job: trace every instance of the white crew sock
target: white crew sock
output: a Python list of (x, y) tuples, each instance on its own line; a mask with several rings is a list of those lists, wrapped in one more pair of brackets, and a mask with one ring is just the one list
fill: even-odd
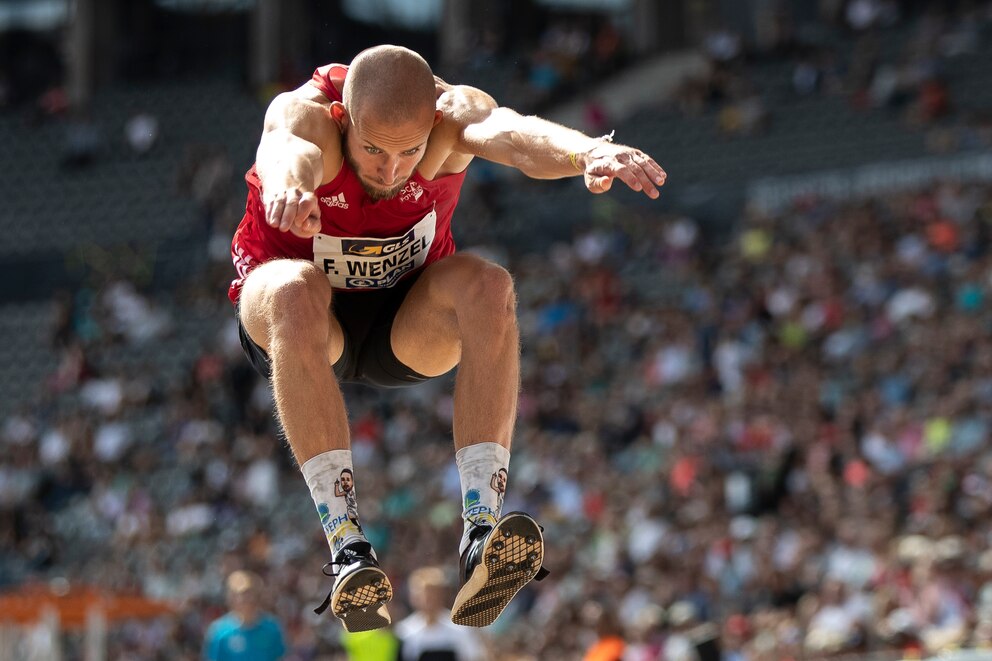
[(507, 474), (510, 456), (509, 450), (498, 443), (486, 442), (466, 446), (456, 452), (456, 462), (462, 487), (464, 528), (459, 550), (460, 555), (469, 546), (469, 531), (477, 524), (493, 526), (500, 516), (507, 480)]
[(301, 469), (318, 511), (327, 540), (333, 554), (337, 554), (344, 547), (356, 541), (367, 541), (358, 520), (357, 505), (357, 495), (352, 466), (352, 452), (348, 450), (332, 450), (314, 456), (302, 465)]

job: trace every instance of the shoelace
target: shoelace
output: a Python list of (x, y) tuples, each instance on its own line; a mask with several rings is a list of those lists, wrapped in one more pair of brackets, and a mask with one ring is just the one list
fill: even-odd
[(469, 534), (469, 539), (474, 541), (485, 534), (485, 533), (480, 534), (479, 537), (473, 537), (473, 533), (480, 529), (485, 529), (487, 532), (492, 530), (494, 526), (487, 524), (477, 523), (476, 521), (469, 519), (467, 520), (471, 527)]
[[(336, 578), (344, 568), (360, 560), (364, 560), (372, 563), (378, 566), (376, 559), (370, 554), (362, 554), (345, 548), (340, 551), (342, 557), (342, 561), (334, 560), (324, 565), (321, 572), (326, 576), (332, 578)], [(320, 615), (329, 607), (334, 591), (334, 585), (331, 589), (326, 597), (320, 605), (314, 609), (315, 614)], [(333, 567), (337, 567), (336, 572)]]

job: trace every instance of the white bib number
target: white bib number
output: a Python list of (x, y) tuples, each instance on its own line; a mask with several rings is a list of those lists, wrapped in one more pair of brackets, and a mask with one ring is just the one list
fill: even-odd
[(387, 288), (395, 285), (401, 277), (424, 264), (435, 237), (437, 213), (433, 210), (402, 236), (386, 238), (338, 237), (318, 234), (313, 237), (314, 263), (325, 273), (333, 288), (344, 289)]

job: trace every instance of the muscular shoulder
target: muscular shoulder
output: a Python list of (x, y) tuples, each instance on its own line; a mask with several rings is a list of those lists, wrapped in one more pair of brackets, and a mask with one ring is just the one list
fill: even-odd
[(447, 85), (439, 96), (437, 107), (443, 114), (443, 121), (459, 129), (481, 121), (488, 117), (497, 106), (496, 101), (487, 93), (477, 88), (465, 85)]
[(439, 169), (439, 174), (459, 172), (465, 169), (472, 158), (472, 154), (464, 147), (464, 137), (466, 128), (484, 121), (497, 107), (497, 103), (490, 95), (479, 89), (465, 85), (449, 85), (439, 80), (437, 108), (442, 114), (442, 120), (432, 133), (431, 140), (434, 149), (443, 153), (444, 165)]
[(271, 102), (266, 113), (264, 123), (264, 133), (282, 129), (322, 147), (326, 147), (337, 142), (339, 134), (329, 113), (330, 101), (317, 89), (308, 84), (297, 89), (279, 94)]

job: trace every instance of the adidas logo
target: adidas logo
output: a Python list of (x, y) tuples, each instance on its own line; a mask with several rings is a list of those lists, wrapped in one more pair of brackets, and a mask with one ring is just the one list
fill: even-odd
[(336, 207), (348, 210), (349, 206), (345, 199), (344, 193), (342, 192), (335, 195), (322, 197), (320, 198), (320, 202), (330, 207)]

